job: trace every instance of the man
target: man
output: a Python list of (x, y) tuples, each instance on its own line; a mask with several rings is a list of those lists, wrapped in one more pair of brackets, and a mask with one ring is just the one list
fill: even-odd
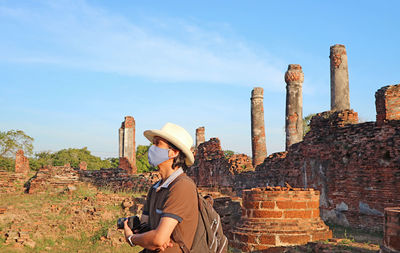
[(196, 185), (183, 171), (194, 163), (194, 157), (191, 149), (193, 141), (190, 135), (186, 130), (179, 126), (171, 123), (167, 123), (159, 130), (148, 130), (144, 132), (144, 136), (154, 144), (149, 148), (148, 155), (150, 164), (157, 167), (162, 179), (150, 188), (140, 221), (148, 223), (151, 230), (141, 234), (135, 234), (128, 226), (126, 220), (124, 224), (124, 231), (127, 242), (132, 245), (139, 245), (146, 249), (144, 252), (163, 251), (168, 253), (183, 252), (182, 247), (191, 248), (196, 230), (198, 221), (198, 201)]

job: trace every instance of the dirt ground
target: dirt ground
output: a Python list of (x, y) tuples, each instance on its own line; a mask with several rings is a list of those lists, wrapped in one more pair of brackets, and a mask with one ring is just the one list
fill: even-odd
[[(15, 190), (10, 192), (0, 192), (0, 252), (140, 252), (140, 247), (131, 248), (124, 240), (122, 231), (116, 228), (117, 218), (130, 216), (141, 211), (143, 195), (124, 192), (115, 193), (105, 190), (99, 190), (91, 186), (82, 184), (56, 192), (49, 191), (44, 193), (32, 194), (23, 193), (23, 185), (17, 185)], [(334, 238), (328, 241), (287, 248), (274, 248), (263, 252), (363, 252), (367, 253), (378, 252), (382, 237), (380, 233), (368, 233), (363, 231), (334, 226), (330, 226), (333, 231)], [(231, 248), (230, 252), (237, 252)]]

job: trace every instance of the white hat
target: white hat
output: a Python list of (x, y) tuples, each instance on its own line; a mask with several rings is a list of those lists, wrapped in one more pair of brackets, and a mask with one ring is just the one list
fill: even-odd
[(191, 166), (194, 162), (194, 157), (192, 151), (191, 153), (191, 148), (193, 144), (193, 140), (189, 133), (183, 128), (175, 124), (167, 122), (160, 130), (147, 130), (143, 133), (146, 138), (151, 142), (153, 142), (153, 137), (158, 136), (166, 140), (175, 146), (184, 153), (186, 157), (185, 162), (187, 166)]

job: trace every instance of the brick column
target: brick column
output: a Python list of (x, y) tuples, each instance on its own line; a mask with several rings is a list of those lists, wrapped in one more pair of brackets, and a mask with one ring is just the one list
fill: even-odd
[(289, 188), (275, 187), (268, 187), (264, 188), (255, 188), (243, 190), (242, 195), (242, 204), (243, 202), (241, 221), (237, 227), (233, 229), (231, 245), (245, 252), (260, 251), (273, 247), (298, 245), (320, 240), (325, 240), (332, 237), (332, 233), (320, 218), (319, 205), (320, 193), (311, 189)]
[(346, 50), (344, 45), (337, 44), (330, 47), (330, 63), (331, 85), (331, 110), (336, 111), (350, 109), (349, 86), (348, 67)]
[(259, 87), (255, 87), (252, 91), (251, 102), (251, 126), (252, 148), (252, 152), (253, 166), (254, 168), (258, 165), (262, 163), (266, 157), (267, 153), (265, 134), (264, 116), (263, 99), (263, 88)]
[(205, 142), (205, 129), (204, 127), (200, 127), (196, 129), (196, 149), (200, 144)]
[(400, 252), (400, 207), (392, 207), (388, 208), (384, 208), (385, 217), (385, 221), (384, 234), (383, 244), (381, 247), (381, 253), (393, 253)]
[(120, 168), (125, 169), (128, 173), (133, 174), (137, 173), (136, 161), (135, 128), (135, 119), (131, 116), (126, 116), (124, 121), (121, 126), (119, 130), (119, 141), (120, 139), (119, 148), (119, 153), (120, 151), (119, 158)]
[(297, 64), (290, 64), (286, 73), (285, 74), (285, 82), (287, 83), (286, 90), (287, 90), (286, 97), (286, 117), (285, 121), (286, 137), (286, 151), (288, 147), (303, 140), (303, 127), (302, 98), (302, 86), (304, 79), (304, 75), (301, 66)]
[(15, 167), (15, 173), (28, 174), (29, 170), (30, 172), (29, 162), (28, 158), (24, 156), (24, 152), (23, 150), (19, 150), (16, 152)]
[(400, 120), (400, 84), (396, 85), (391, 85), (383, 87), (375, 93), (376, 113), (377, 111), (376, 117), (376, 121), (379, 126), (390, 120)]

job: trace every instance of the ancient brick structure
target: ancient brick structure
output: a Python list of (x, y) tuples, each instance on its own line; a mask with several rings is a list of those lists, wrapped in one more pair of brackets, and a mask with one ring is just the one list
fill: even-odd
[(87, 182), (101, 188), (105, 188), (116, 191), (127, 190), (132, 190), (138, 192), (147, 192), (150, 186), (161, 179), (158, 173), (146, 173), (133, 175), (129, 174), (125, 170), (117, 168), (117, 169), (112, 168), (110, 169), (104, 169), (87, 171), (79, 171), (80, 181)]
[(79, 164), (79, 169), (82, 170), (87, 170), (87, 163), (85, 161), (81, 161)]
[(286, 139), (286, 151), (288, 147), (303, 140), (303, 117), (302, 108), (303, 104), (302, 97), (302, 84), (304, 80), (304, 75), (301, 66), (297, 64), (290, 64), (286, 73), (285, 74), (285, 82), (287, 83), (286, 90), (286, 117), (285, 121)]
[(211, 138), (210, 140), (199, 145), (195, 157), (195, 162), (186, 173), (196, 182), (198, 186), (205, 186), (209, 187), (220, 186), (231, 186), (233, 183), (233, 174), (229, 170), (229, 166), (228, 159), (224, 155), (223, 151), (222, 151), (219, 139), (215, 138)]
[(228, 161), (229, 167), (229, 171), (234, 174), (239, 174), (246, 171), (253, 171), (254, 169), (252, 165), (252, 161), (251, 158), (244, 154), (235, 154), (230, 157), (229, 157)]
[(205, 129), (204, 127), (200, 127), (196, 129), (196, 149), (201, 143), (205, 142)]
[(280, 188), (267, 187), (265, 188), (255, 188), (248, 190), (244, 190), (242, 195), (243, 201), (242, 218), (237, 227), (232, 231), (232, 246), (240, 249), (245, 252), (263, 250), (271, 247), (297, 245), (304, 244), (314, 241), (325, 240), (332, 237), (332, 233), (320, 218), (319, 213), (319, 192), (312, 189), (305, 190), (289, 188)]
[[(286, 152), (280, 152), (270, 155), (253, 171), (235, 172), (241, 166), (233, 162), (226, 161), (220, 148), (220, 143), (215, 139), (200, 145), (200, 150), (196, 156), (196, 163), (188, 172), (199, 185), (215, 190), (217, 185), (221, 185), (227, 189), (233, 186), (231, 196), (240, 195), (243, 189), (258, 187), (285, 185), (286, 182), (295, 187), (313, 188), (320, 191), (321, 195), (320, 202), (321, 217), (333, 223), (372, 230), (382, 231), (383, 227), (384, 208), (400, 205), (400, 134), (400, 119), (385, 120), (380, 124), (373, 122), (358, 123), (358, 114), (352, 110), (322, 112), (313, 117), (310, 125), (311, 129), (301, 142), (291, 145)], [(377, 100), (382, 99), (390, 102), (382, 103), (381, 109), (377, 109), (377, 114), (389, 111), (386, 107), (393, 111), (397, 108), (395, 104), (396, 96), (392, 95), (390, 99), (383, 94), (395, 94), (395, 90), (400, 89), (400, 84), (378, 91)]]
[(28, 174), (29, 170), (30, 172), (29, 162), (28, 158), (24, 156), (24, 151), (22, 150), (18, 150), (16, 154), (15, 165), (15, 173)]
[(137, 174), (136, 160), (135, 129), (135, 119), (131, 116), (126, 116), (124, 123), (123, 121), (121, 127), (119, 130), (119, 167), (126, 170), (129, 174)]
[(331, 86), (331, 110), (335, 111), (338, 110), (343, 110), (350, 109), (349, 86), (349, 79), (348, 70), (347, 55), (346, 50), (344, 45), (337, 44), (330, 47), (330, 64)]
[(66, 189), (71, 186), (79, 185), (80, 181), (79, 182), (79, 177), (77, 169), (71, 168), (70, 164), (67, 164), (63, 166), (51, 166), (47, 165), (43, 167), (37, 172), (35, 176), (31, 178), (27, 185), (27, 193), (33, 193), (49, 191), (62, 191)]
[(0, 170), (0, 193), (9, 193), (17, 191), (17, 189), (22, 188), (27, 179), (27, 175), (26, 174), (16, 173), (10, 171)]
[(253, 167), (255, 167), (259, 164), (263, 162), (266, 157), (267, 153), (265, 134), (264, 114), (263, 101), (263, 88), (257, 87), (252, 90), (251, 101), (251, 127), (252, 149), (252, 155)]
[(396, 253), (400, 252), (400, 207), (389, 207), (384, 209), (385, 216), (384, 233), (383, 246), (382, 244), (381, 249), (380, 253)]
[(379, 126), (391, 120), (400, 120), (400, 85), (390, 85), (381, 88), (375, 93), (376, 103), (376, 121)]

